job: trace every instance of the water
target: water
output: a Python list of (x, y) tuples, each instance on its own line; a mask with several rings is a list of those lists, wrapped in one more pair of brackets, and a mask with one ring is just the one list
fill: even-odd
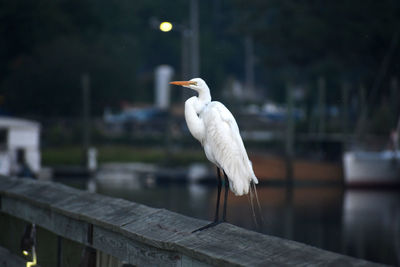
[[(259, 228), (255, 225), (247, 196), (236, 197), (230, 192), (228, 200), (228, 222), (241, 227), (271, 235), (282, 237), (343, 254), (376, 262), (400, 266), (400, 192), (388, 190), (384, 191), (366, 190), (344, 190), (340, 187), (296, 187), (291, 194), (283, 187), (258, 186), (258, 192), (262, 208), (262, 214), (265, 221), (263, 226)], [(217, 191), (215, 186), (194, 184), (190, 185), (181, 185), (177, 184), (144, 186), (139, 183), (125, 184), (111, 183), (106, 184), (97, 184), (97, 193), (123, 198), (153, 207), (163, 208), (189, 216), (209, 220), (213, 219)]]

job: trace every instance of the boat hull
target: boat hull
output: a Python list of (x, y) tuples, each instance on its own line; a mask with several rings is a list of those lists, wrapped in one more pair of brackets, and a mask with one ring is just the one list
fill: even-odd
[(400, 185), (400, 153), (395, 153), (391, 151), (383, 151), (381, 152), (345, 152), (343, 156), (343, 166), (345, 182), (346, 185), (355, 186), (375, 186), (380, 185), (385, 186), (396, 185)]

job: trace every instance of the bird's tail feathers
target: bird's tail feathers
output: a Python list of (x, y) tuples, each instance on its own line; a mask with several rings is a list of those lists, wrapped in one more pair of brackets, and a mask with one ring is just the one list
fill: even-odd
[(247, 161), (249, 161), (250, 169), (252, 173), (252, 177), (251, 177), (253, 182), (256, 184), (258, 184), (258, 180), (254, 173), (253, 168), (252, 162), (249, 160)]
[(230, 188), (233, 193), (237, 196), (241, 196), (249, 193), (249, 186), (251, 182), (256, 181), (258, 182), (257, 178), (256, 178), (252, 169), (247, 168), (242, 165), (238, 165), (230, 164), (226, 169), (226, 173), (229, 179), (230, 183)]
[[(258, 228), (262, 229), (262, 228), (265, 223), (262, 213), (262, 211), (258, 196), (257, 190), (255, 184), (257, 184), (253, 181), (251, 181), (250, 184), (249, 193), (250, 193), (249, 199), (252, 211), (254, 223), (255, 223), (256, 228)], [(259, 220), (260, 224), (258, 223), (255, 208), (254, 197), (255, 197), (258, 209)]]
[(255, 184), (258, 184), (258, 180), (256, 176), (254, 174), (251, 181), (252, 182)]
[(251, 193), (247, 195), (248, 197), (252, 212), (253, 218), (253, 220), (257, 229), (259, 228), (259, 224), (258, 224), (255, 211), (254, 207), (254, 203), (253, 199), (254, 199), (253, 193), (251, 189), (251, 185), (250, 184), (250, 189), (249, 193)]

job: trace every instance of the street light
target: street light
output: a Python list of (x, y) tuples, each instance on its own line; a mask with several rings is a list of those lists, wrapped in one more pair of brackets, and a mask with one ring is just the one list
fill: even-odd
[(159, 28), (160, 30), (164, 32), (168, 32), (172, 30), (173, 26), (170, 22), (165, 21), (165, 22), (160, 23)]
[[(174, 29), (182, 34), (182, 38), (182, 75), (182, 79), (187, 80), (187, 79), (200, 76), (199, 43), (199, 27), (198, 4), (198, 0), (190, 0), (190, 11), (189, 9), (190, 27), (174, 23)], [(162, 32), (167, 32), (171, 31), (173, 27), (171, 22), (160, 22), (157, 18), (153, 17), (149, 21), (153, 28), (159, 28)], [(186, 89), (181, 92), (188, 92)]]
[[(184, 25), (177, 23), (172, 23), (166, 21), (162, 22), (155, 17), (151, 17), (149, 21), (150, 24), (153, 29), (158, 29), (164, 32), (171, 32), (172, 30), (181, 34), (182, 41), (181, 42), (181, 58), (182, 80), (186, 80), (194, 77), (192, 70), (193, 69), (190, 50), (190, 43), (192, 35), (191, 29)], [(189, 92), (185, 90), (182, 90), (183, 94)]]

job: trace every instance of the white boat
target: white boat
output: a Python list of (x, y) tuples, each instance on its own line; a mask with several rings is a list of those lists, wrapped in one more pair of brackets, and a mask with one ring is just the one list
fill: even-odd
[(345, 152), (343, 156), (343, 166), (345, 182), (346, 185), (355, 186), (359, 186), (400, 185), (400, 151), (388, 150), (378, 151), (380, 152), (353, 151)]

